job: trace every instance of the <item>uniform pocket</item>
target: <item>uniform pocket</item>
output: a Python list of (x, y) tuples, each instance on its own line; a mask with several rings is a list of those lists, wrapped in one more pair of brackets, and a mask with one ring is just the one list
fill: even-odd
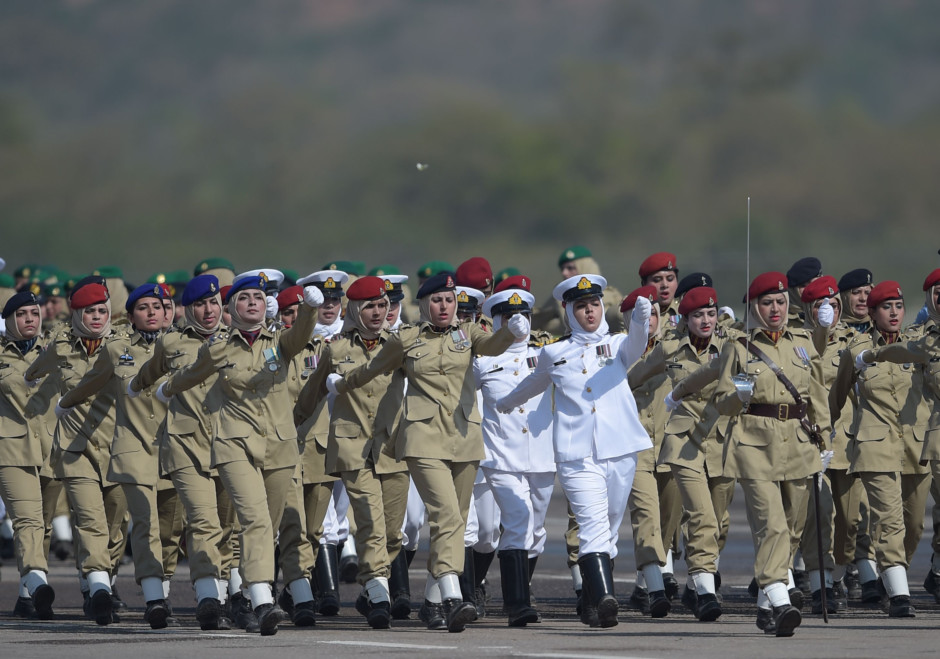
[(419, 421), (433, 418), (438, 413), (439, 405), (434, 401), (421, 397), (406, 397), (405, 408), (405, 419), (412, 421)]
[(333, 424), (332, 430), (335, 437), (343, 439), (353, 439), (358, 438), (361, 432), (361, 428), (358, 424), (347, 422), (340, 422)]

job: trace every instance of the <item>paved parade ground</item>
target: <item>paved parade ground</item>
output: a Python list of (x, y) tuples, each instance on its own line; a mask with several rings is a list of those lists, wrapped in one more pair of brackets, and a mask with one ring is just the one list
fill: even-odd
[[(532, 589), (544, 622), (521, 629), (509, 629), (500, 611), (498, 560), (493, 563), (488, 580), (492, 600), (487, 618), (471, 625), (461, 635), (427, 631), (414, 613), (411, 621), (394, 621), (392, 630), (372, 631), (352, 608), (359, 586), (343, 584), (341, 616), (319, 619), (316, 628), (297, 629), (285, 622), (276, 636), (264, 638), (237, 630), (229, 632), (201, 632), (196, 623), (185, 561), (174, 578), (172, 599), (181, 627), (153, 632), (142, 620), (143, 600), (133, 580), (133, 565), (123, 566), (117, 587), (131, 608), (119, 624), (101, 628), (83, 617), (73, 566), (52, 559), (50, 581), (57, 591), (56, 621), (22, 621), (9, 615), (16, 598), (15, 567), (11, 559), (4, 562), (0, 584), (0, 658), (43, 657), (76, 659), (110, 657), (133, 659), (265, 657), (271, 659), (384, 656), (457, 657), (714, 657), (724, 659), (740, 657), (851, 657), (856, 658), (937, 657), (940, 634), (940, 608), (921, 586), (930, 560), (930, 518), (910, 573), (911, 593), (918, 617), (899, 621), (852, 601), (847, 613), (832, 616), (828, 625), (805, 606), (803, 623), (792, 639), (767, 637), (754, 626), (755, 604), (747, 593), (753, 550), (739, 489), (732, 510), (732, 530), (721, 564), (725, 613), (716, 623), (700, 623), (676, 601), (668, 618), (653, 620), (627, 608), (634, 577), (628, 516), (620, 540), (621, 555), (617, 560), (617, 592), (621, 605), (620, 625), (610, 629), (589, 629), (576, 620), (569, 573), (565, 565), (563, 533), (566, 523), (564, 504), (557, 491), (548, 520), (549, 538), (546, 553), (539, 561)], [(425, 539), (411, 569), (413, 601), (416, 607), (423, 593), (423, 566), (427, 544)], [(684, 580), (684, 564), (678, 563), (677, 578)]]

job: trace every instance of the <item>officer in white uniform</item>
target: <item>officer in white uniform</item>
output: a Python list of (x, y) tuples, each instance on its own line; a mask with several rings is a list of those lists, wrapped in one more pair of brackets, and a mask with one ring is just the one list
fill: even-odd
[(616, 625), (618, 605), (614, 593), (611, 559), (616, 556), (619, 528), (626, 509), (639, 451), (652, 448), (652, 443), (639, 419), (636, 404), (627, 380), (628, 370), (646, 349), (651, 305), (648, 299), (639, 300), (631, 316), (629, 334), (610, 335), (601, 299), (607, 281), (599, 275), (575, 275), (556, 286), (552, 294), (563, 306), (572, 333), (557, 342), (544, 347), (535, 370), (512, 392), (496, 404), (499, 412), (510, 412), (553, 384), (555, 407), (553, 437), (558, 476), (579, 526), (579, 564), (583, 579), (582, 602), (582, 622), (593, 626), (608, 627)]

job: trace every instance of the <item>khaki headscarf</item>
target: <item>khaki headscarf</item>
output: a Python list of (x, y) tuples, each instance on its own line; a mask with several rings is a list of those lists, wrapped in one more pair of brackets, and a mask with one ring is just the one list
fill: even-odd
[[(358, 330), (361, 336), (368, 339), (374, 338), (379, 334), (366, 328), (361, 317), (362, 310), (370, 303), (383, 299), (387, 300), (387, 296), (368, 300), (348, 300), (343, 325), (342, 332), (346, 332), (354, 329)], [(379, 332), (383, 329), (390, 329), (386, 320), (384, 320)]]
[(191, 327), (201, 334), (206, 335), (214, 334), (218, 330), (222, 323), (222, 306), (220, 294), (216, 293), (215, 297), (203, 298), (201, 299), (216, 299), (220, 306), (220, 312), (216, 322), (213, 327), (207, 327), (198, 323), (193, 312), (192, 305), (184, 306), (184, 318), (185, 326)]
[(82, 338), (89, 339), (98, 339), (108, 335), (111, 329), (111, 301), (109, 299), (102, 302), (108, 309), (108, 320), (105, 324), (100, 332), (94, 332), (85, 325), (83, 319), (84, 308), (71, 309), (71, 325), (73, 333)]
[(245, 288), (238, 291), (230, 297), (227, 307), (231, 318), (231, 327), (238, 330), (249, 332), (254, 332), (260, 330), (264, 325), (264, 319), (260, 322), (254, 323), (250, 323), (242, 319), (239, 315), (236, 310), (237, 301), (248, 292), (255, 290), (262, 290), (255, 288)]

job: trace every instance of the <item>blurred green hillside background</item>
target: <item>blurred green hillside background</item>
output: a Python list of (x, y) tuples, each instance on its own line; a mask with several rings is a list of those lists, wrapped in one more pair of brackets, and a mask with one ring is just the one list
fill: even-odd
[(940, 184), (940, 2), (924, 1), (546, 0), (149, 0), (138, 2), (6, 0), (0, 7), (0, 253), (12, 267), (24, 262), (53, 263), (75, 274), (117, 263), (136, 284), (157, 270), (187, 268), (206, 256), (227, 255), (240, 270), (264, 266), (309, 272), (336, 258), (398, 264), (410, 276), (423, 261), (486, 255), (495, 269), (515, 265), (534, 278), (539, 299), (558, 281), (557, 254), (572, 243), (590, 246), (610, 281), (625, 293), (638, 285), (637, 266), (649, 252), (675, 251), (682, 272), (710, 271), (725, 302), (739, 303), (745, 283), (745, 199), (752, 197), (751, 272), (786, 268), (800, 256), (817, 255), (836, 277), (853, 267), (870, 266), (877, 279), (898, 279), (919, 308), (923, 276), (940, 264)]

